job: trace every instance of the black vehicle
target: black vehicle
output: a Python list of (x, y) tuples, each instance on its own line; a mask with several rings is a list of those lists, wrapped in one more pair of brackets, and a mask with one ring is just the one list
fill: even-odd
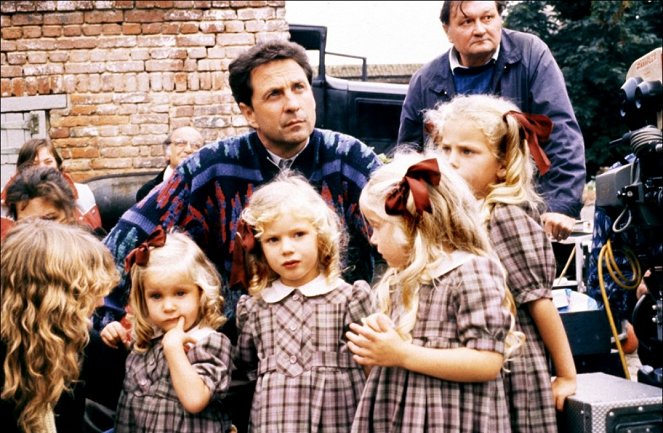
[[(291, 41), (301, 44), (307, 51), (317, 51), (319, 55), (317, 76), (313, 78), (313, 90), (316, 103), (317, 127), (333, 130), (351, 135), (373, 147), (376, 153), (387, 153), (396, 143), (402, 106), (408, 88), (406, 84), (387, 83), (366, 81), (366, 58), (328, 52), (326, 48), (327, 28), (323, 26), (290, 24)], [(363, 81), (355, 81), (327, 76), (326, 71), (326, 55), (350, 57), (363, 59)]]

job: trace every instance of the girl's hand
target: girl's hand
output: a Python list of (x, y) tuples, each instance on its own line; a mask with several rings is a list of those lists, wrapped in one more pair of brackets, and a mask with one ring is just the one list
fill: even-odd
[(389, 318), (383, 314), (374, 314), (364, 320), (364, 325), (350, 324), (351, 331), (346, 333), (348, 340), (348, 347), (353, 353), (353, 359), (362, 366), (399, 366), (405, 352), (407, 343), (403, 341), (399, 334), (395, 330), (393, 324)]
[(121, 323), (117, 321), (113, 321), (104, 327), (100, 334), (102, 341), (108, 346), (112, 348), (117, 349), (120, 343), (127, 347), (131, 344), (131, 337), (129, 332)]
[(196, 339), (186, 333), (184, 327), (185, 320), (183, 316), (179, 316), (177, 325), (167, 332), (164, 336), (162, 342), (165, 351), (172, 351), (181, 350), (188, 351), (187, 343), (196, 344)]
[(553, 380), (552, 385), (552, 389), (555, 406), (558, 411), (562, 411), (564, 407), (565, 398), (576, 393), (576, 382), (575, 378), (567, 378), (558, 376)]

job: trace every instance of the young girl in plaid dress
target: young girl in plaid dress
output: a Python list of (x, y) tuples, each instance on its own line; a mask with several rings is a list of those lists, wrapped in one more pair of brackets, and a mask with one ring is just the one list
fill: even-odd
[(378, 313), (369, 316), (362, 325), (352, 324), (348, 333), (349, 347), (360, 364), (372, 367), (352, 428), (352, 432), (401, 432), (414, 433), (437, 432), (510, 432), (509, 418), (500, 371), (505, 360), (520, 344), (520, 336), (511, 332), (513, 317), (509, 311), (502, 267), (488, 255), (489, 243), (485, 231), (478, 222), (475, 199), (462, 180), (431, 153), (426, 154), (406, 153), (396, 154), (392, 162), (376, 170), (362, 192), (359, 207), (373, 230), (371, 240), (390, 267), (376, 287)]
[[(230, 420), (220, 401), (230, 386), (231, 344), (225, 335), (215, 331), (225, 320), (221, 314), (223, 301), (219, 294), (220, 281), (215, 268), (196, 244), (184, 233), (166, 233), (159, 225), (154, 233), (142, 244), (127, 256), (126, 267), (131, 270), (132, 288), (130, 296), (130, 304), (133, 314), (133, 331), (135, 339), (126, 363), (126, 374), (117, 409), (115, 432), (228, 432), (231, 428)], [(122, 342), (122, 333), (112, 334), (115, 328), (109, 325), (102, 331), (104, 340), (117, 344)]]
[[(511, 102), (492, 96), (475, 95), (455, 98), (449, 103), (427, 113), (427, 120), (432, 127), (434, 144), (441, 150), (452, 167), (468, 181), (478, 199), (482, 200), (485, 219), (492, 245), (507, 272), (507, 285), (514, 295), (518, 309), (517, 326), (527, 337), (521, 356), (509, 365), (505, 380), (513, 432), (557, 432), (555, 408), (562, 410), (565, 398), (576, 391), (576, 372), (569, 344), (558, 312), (552, 301), (552, 286), (556, 268), (552, 247), (542, 227), (538, 210), (541, 200), (534, 192), (532, 154), (540, 175), (545, 175), (549, 164), (538, 144), (539, 139), (546, 140), (552, 125), (547, 117), (522, 113)], [(550, 353), (557, 376), (552, 382), (544, 349)]]
[(348, 433), (365, 381), (365, 374), (360, 365), (353, 361), (343, 337), (344, 327), (368, 315), (370, 305), (368, 284), (362, 280), (350, 285), (340, 278), (340, 248), (345, 243), (337, 214), (305, 179), (285, 172), (272, 182), (255, 191), (242, 214), (235, 247), (241, 246), (246, 253), (250, 277), (248, 288), (250, 295), (241, 296), (237, 307), (238, 349), (237, 367), (246, 370), (250, 378), (257, 378), (250, 419), (249, 430), (255, 433), (264, 432), (294, 433), (305, 432)]

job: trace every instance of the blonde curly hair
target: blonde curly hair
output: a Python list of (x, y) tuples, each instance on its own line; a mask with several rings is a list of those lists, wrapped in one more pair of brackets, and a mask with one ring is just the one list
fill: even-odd
[[(396, 229), (393, 242), (409, 250), (409, 262), (401, 269), (389, 268), (375, 287), (376, 307), (389, 316), (395, 307), (392, 303), (394, 288), (398, 288), (403, 311), (395, 328), (405, 340), (411, 340), (410, 334), (416, 323), (421, 285), (430, 284), (436, 276), (431, 273), (454, 251), (464, 251), (478, 256), (493, 257), (488, 235), (479, 217), (478, 203), (464, 180), (444, 162), (441, 154), (430, 149), (420, 153), (403, 148), (397, 149), (392, 161), (376, 170), (362, 191), (359, 202), (362, 211), (370, 210), (382, 220), (393, 224)], [(391, 216), (385, 212), (385, 199), (401, 180), (412, 165), (430, 158), (436, 158), (442, 175), (438, 186), (428, 186), (428, 190), (432, 211), (417, 214), (412, 194), (408, 195), (406, 215)], [(515, 331), (514, 305), (511, 295), (507, 290), (502, 303), (511, 313), (511, 329), (507, 335), (505, 360), (522, 345), (524, 334)]]
[(510, 111), (520, 111), (512, 102), (500, 97), (489, 95), (461, 95), (454, 98), (449, 102), (440, 104), (433, 109), (425, 111), (424, 117), (427, 125), (431, 126), (431, 133), (426, 144), (427, 148), (434, 149), (441, 144), (445, 125), (470, 125), (480, 130), (486, 139), (490, 151), (505, 168), (505, 176), (490, 186), (481, 211), (486, 223), (494, 207), (498, 204), (519, 204), (526, 203), (534, 209), (538, 208), (544, 203), (534, 188), (534, 164), (530, 154), (527, 140), (520, 137), (520, 125), (514, 116), (504, 115)]
[[(251, 197), (249, 204), (242, 212), (241, 217), (255, 231), (255, 238), (259, 241), (266, 226), (287, 213), (308, 221), (315, 228), (318, 240), (318, 255), (319, 269), (329, 283), (341, 276), (341, 254), (347, 246), (347, 238), (337, 213), (326, 203), (324, 199), (310, 184), (306, 179), (286, 169), (271, 182), (256, 190)], [(254, 250), (247, 258), (251, 276), (248, 291), (253, 296), (258, 296), (262, 290), (279, 277), (270, 268), (262, 252), (258, 241)]]
[(198, 324), (216, 329), (223, 325), (227, 319), (222, 315), (224, 300), (220, 293), (221, 280), (215, 267), (196, 243), (185, 233), (172, 232), (167, 234), (164, 246), (155, 248), (150, 246), (149, 259), (145, 266), (134, 264), (131, 269), (131, 276), (132, 286), (130, 294), (130, 304), (133, 314), (134, 349), (138, 352), (145, 352), (150, 346), (155, 334), (155, 329), (150, 320), (145, 295), (145, 282), (148, 278), (157, 276), (161, 279), (166, 278), (170, 275), (179, 279), (184, 277), (200, 289), (200, 315)]
[(101, 242), (83, 228), (39, 219), (28, 219), (13, 228), (3, 242), (1, 256), (2, 320), (0, 334), (7, 351), (3, 366), (5, 381), (0, 398), (15, 401), (20, 429), (33, 432), (40, 427), (42, 417), (54, 407), (63, 392), (68, 390), (78, 378), (83, 349), (89, 340), (88, 330), (90, 318), (101, 297), (107, 295), (120, 280), (111, 254)]

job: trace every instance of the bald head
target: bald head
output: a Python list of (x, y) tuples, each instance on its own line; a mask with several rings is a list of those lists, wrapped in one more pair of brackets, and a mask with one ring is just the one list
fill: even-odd
[(202, 147), (204, 144), (204, 140), (201, 134), (193, 127), (186, 126), (175, 129), (171, 134), (168, 141), (167, 157), (169, 158), (169, 164), (173, 169), (182, 161)]

